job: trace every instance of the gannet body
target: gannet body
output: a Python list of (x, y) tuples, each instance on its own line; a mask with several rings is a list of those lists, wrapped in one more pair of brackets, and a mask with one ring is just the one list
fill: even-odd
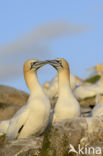
[[(52, 82), (45, 82), (43, 88), (45, 92), (49, 98), (50, 99), (52, 99), (54, 97), (58, 97), (58, 75), (57, 75), (50, 81)], [(78, 85), (82, 82), (81, 81), (78, 77), (74, 76), (71, 72), (70, 75), (70, 83), (72, 90)]]
[(16, 139), (23, 138), (27, 138), (31, 136), (32, 135), (37, 136), (41, 134), (45, 129), (47, 126), (49, 120), (50, 108), (50, 103), (48, 99), (38, 81), (36, 72), (41, 66), (45, 64), (45, 63), (35, 60), (28, 60), (24, 65), (24, 77), (27, 85), (30, 91), (30, 96), (27, 103), (18, 111), (16, 113), (9, 121), (9, 125), (6, 132), (7, 138), (8, 139), (13, 139), (18, 138)]
[(97, 116), (103, 116), (103, 96), (99, 95), (97, 95), (96, 98), (96, 104), (91, 113), (91, 115), (92, 117)]
[(2, 133), (6, 134), (8, 126), (9, 126), (9, 120), (3, 120), (5, 121), (0, 121), (0, 133)]
[(97, 95), (98, 94), (102, 94), (103, 92), (103, 76), (102, 74), (101, 78), (97, 83), (86, 86), (81, 85), (74, 90), (74, 95), (78, 98), (83, 99), (87, 97), (91, 97)]
[(52, 60), (47, 62), (54, 67), (58, 72), (58, 99), (56, 105), (54, 109), (53, 122), (54, 122), (65, 119), (70, 118), (76, 117), (80, 116), (80, 106), (78, 102), (74, 96), (72, 92), (72, 90), (70, 86), (70, 73), (68, 63), (67, 64), (66, 60), (62, 59), (55, 59), (57, 60)]

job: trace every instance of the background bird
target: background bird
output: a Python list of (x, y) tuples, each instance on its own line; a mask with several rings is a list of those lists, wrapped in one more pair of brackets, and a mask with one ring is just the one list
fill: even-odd
[(91, 113), (91, 115), (92, 117), (97, 116), (103, 116), (103, 95), (97, 95), (95, 99), (96, 103), (96, 104)]

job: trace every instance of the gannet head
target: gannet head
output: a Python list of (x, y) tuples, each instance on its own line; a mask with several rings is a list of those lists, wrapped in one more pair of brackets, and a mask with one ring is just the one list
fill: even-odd
[(35, 59), (29, 59), (31, 60), (27, 60), (24, 64), (24, 72), (32, 72), (36, 71), (42, 66), (48, 63), (45, 61), (39, 61)]
[(48, 89), (50, 86), (50, 81), (49, 83), (48, 81), (44, 83), (43, 88)]
[(48, 63), (53, 66), (56, 70), (60, 71), (65, 69), (69, 70), (69, 66), (67, 61), (65, 59), (61, 58), (53, 60), (48, 60)]
[(103, 72), (103, 64), (98, 64), (95, 66), (87, 69), (87, 71), (92, 71)]

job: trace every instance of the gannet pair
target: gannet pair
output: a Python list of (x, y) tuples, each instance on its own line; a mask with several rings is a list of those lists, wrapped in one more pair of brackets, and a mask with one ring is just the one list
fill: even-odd
[(55, 60), (49, 60), (42, 62), (35, 60), (31, 60), (27, 61), (24, 65), (24, 77), (27, 85), (30, 91), (30, 96), (26, 105), (23, 106), (10, 120), (2, 121), (0, 124), (0, 128), (1, 132), (5, 132), (7, 137), (7, 139), (12, 139), (27, 138), (31, 136), (32, 135), (37, 136), (41, 134), (45, 129), (47, 126), (49, 121), (50, 107), (50, 103), (47, 97), (39, 83), (37, 77), (37, 70), (42, 66), (47, 63), (53, 66), (58, 72), (58, 98), (54, 111), (53, 118), (53, 122), (59, 121), (65, 119), (80, 116), (80, 106), (73, 94), (70, 85), (70, 75), (69, 66), (65, 59), (57, 59)]
[[(56, 75), (52, 80), (51, 82), (46, 82), (44, 83), (43, 88), (45, 92), (49, 98), (50, 99), (52, 99), (54, 97), (58, 97), (58, 75)], [(74, 76), (71, 72), (70, 74), (70, 84), (72, 91), (77, 85), (81, 84), (82, 80), (81, 80), (76, 76)]]
[(76, 117), (80, 116), (80, 106), (78, 102), (74, 96), (72, 92), (72, 90), (70, 86), (70, 73), (69, 66), (66, 60), (62, 59), (55, 59), (57, 60), (48, 61), (48, 63), (54, 67), (58, 72), (58, 99), (56, 105), (54, 109), (53, 122), (56, 122), (60, 120)]
[(50, 103), (48, 99), (38, 81), (37, 74), (37, 70), (46, 63), (35, 60), (28, 60), (24, 65), (24, 76), (28, 89), (29, 87), (30, 92), (30, 96), (28, 100), (26, 105), (25, 105), (18, 111), (16, 113), (11, 119), (6, 121), (2, 121), (0, 124), (0, 131), (6, 133), (7, 139), (12, 139), (27, 138), (31, 136), (32, 135), (37, 136), (41, 134), (45, 129), (47, 126), (49, 120), (50, 108)]

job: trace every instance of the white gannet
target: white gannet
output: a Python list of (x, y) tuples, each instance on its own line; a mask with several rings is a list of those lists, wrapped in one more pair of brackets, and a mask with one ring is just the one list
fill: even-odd
[(101, 95), (97, 95), (95, 101), (96, 99), (96, 104), (91, 113), (91, 115), (92, 117), (97, 116), (103, 116), (103, 96)]
[(101, 80), (98, 80), (95, 84), (91, 84), (86, 86), (81, 85), (76, 88), (75, 88), (74, 92), (75, 96), (79, 99), (79, 98), (82, 99), (89, 97), (90, 97), (94, 96), (98, 94), (102, 94), (103, 92), (103, 72), (100, 79)]
[(0, 121), (0, 133), (2, 134), (6, 134), (8, 126), (9, 126), (9, 121), (11, 120), (3, 120), (5, 121)]
[(29, 87), (30, 92), (30, 96), (26, 104), (18, 111), (16, 113), (9, 121), (8, 123), (8, 127), (6, 130), (7, 139), (23, 138), (27, 138), (31, 136), (32, 135), (36, 136), (41, 134), (44, 131), (48, 124), (50, 111), (50, 103), (48, 99), (38, 81), (37, 74), (37, 70), (46, 63), (44, 62), (43, 62), (35, 60), (29, 60), (25, 62), (24, 67), (24, 76), (28, 89)]
[(87, 69), (87, 71), (96, 71), (97, 75), (98, 73), (100, 76), (103, 71), (103, 64), (98, 64), (95, 66)]
[(70, 118), (76, 117), (80, 116), (80, 106), (78, 102), (74, 96), (72, 92), (72, 90), (70, 86), (70, 75), (69, 66), (65, 59), (57, 59), (55, 60), (48, 60), (48, 63), (54, 67), (58, 72), (58, 99), (56, 105), (54, 109), (53, 122), (54, 122), (65, 119)]
[[(43, 86), (43, 88), (45, 92), (49, 98), (50, 99), (52, 99), (54, 97), (58, 97), (58, 75), (57, 75), (50, 81), (52, 82), (45, 82)], [(70, 83), (72, 90), (78, 85), (83, 81), (81, 80), (76, 76), (74, 76), (71, 72), (70, 74)]]

